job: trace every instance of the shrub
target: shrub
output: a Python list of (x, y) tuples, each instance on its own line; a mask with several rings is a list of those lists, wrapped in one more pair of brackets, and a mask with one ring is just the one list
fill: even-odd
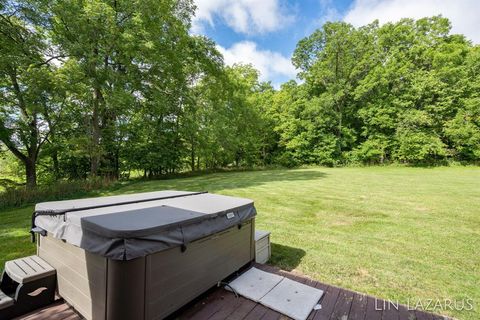
[(115, 181), (115, 180), (104, 178), (91, 178), (93, 179), (70, 181), (60, 181), (50, 185), (44, 185), (34, 188), (30, 188), (25, 186), (10, 188), (0, 193), (0, 210), (11, 207), (16, 207), (37, 202), (44, 201), (62, 200), (71, 197), (75, 195), (79, 195), (111, 186)]

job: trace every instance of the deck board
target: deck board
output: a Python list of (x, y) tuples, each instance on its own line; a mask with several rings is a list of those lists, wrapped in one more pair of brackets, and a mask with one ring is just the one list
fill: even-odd
[(368, 297), (367, 300), (367, 304), (366, 315), (365, 319), (374, 320), (381, 320), (382, 315), (382, 311), (381, 310), (377, 310), (376, 299), (371, 297)]
[(399, 308), (399, 319), (403, 319), (416, 320), (415, 312), (411, 310), (408, 310), (406, 306), (400, 305)]
[(339, 320), (348, 319), (350, 312), (354, 295), (354, 293), (350, 291), (345, 290), (341, 290), (337, 298), (337, 301), (334, 307), (333, 311), (330, 316), (330, 320)]
[(255, 307), (258, 304), (253, 301), (243, 298), (239, 297), (244, 300), (240, 306), (231, 313), (228, 317), (229, 320), (241, 320), (245, 318)]
[(17, 318), (17, 320), (61, 320), (81, 320), (82, 318), (68, 305), (62, 300), (58, 300), (58, 301), (54, 303), (47, 307), (32, 312), (25, 315), (21, 317)]
[(321, 302), (321, 309), (317, 311), (313, 319), (316, 320), (329, 320), (334, 310), (335, 304), (336, 306), (337, 299), (340, 293), (340, 289), (336, 287), (332, 286), (329, 286), (324, 294), (324, 297)]
[(399, 320), (399, 311), (391, 306), (383, 310), (382, 316), (382, 320)]
[(432, 314), (418, 310), (415, 311), (416, 319), (419, 320), (432, 320), (434, 319)]
[(246, 299), (240, 297), (236, 298), (234, 294), (229, 294), (228, 293), (222, 302), (222, 307), (214, 314), (208, 319), (211, 320), (223, 320), (229, 318), (230, 314), (231, 314), (237, 309), (241, 306), (241, 305)]
[[(325, 284), (291, 272), (284, 271), (272, 266), (258, 264), (254, 266), (265, 271), (275, 273), (316, 288), (323, 290), (324, 294), (319, 302), (322, 307), (318, 310), (313, 310), (307, 320), (335, 320), (339, 319), (360, 320), (425, 320), (444, 319), (448, 318), (417, 310), (409, 310), (404, 306), (399, 306), (398, 310), (392, 307), (388, 309), (389, 304), (383, 300), (359, 293)], [(289, 318), (260, 304), (242, 297), (235, 297), (234, 293), (221, 288), (213, 288), (168, 318), (182, 320), (186, 319), (203, 320), (285, 320)], [(81, 318), (71, 307), (61, 300), (49, 306), (16, 319), (19, 320), (80, 320)], [(388, 310), (379, 310), (385, 305)]]
[(244, 320), (257, 320), (262, 318), (268, 310), (267, 308), (259, 304), (256, 304), (256, 305), (252, 310), (250, 313), (248, 313)]
[(365, 318), (366, 309), (367, 305), (367, 296), (363, 295), (364, 294), (355, 293), (352, 303), (352, 304), (349, 316), (349, 320), (364, 320)]
[(267, 309), (267, 312), (263, 315), (261, 319), (264, 320), (278, 320), (280, 318), (281, 314), (273, 310), (269, 309)]

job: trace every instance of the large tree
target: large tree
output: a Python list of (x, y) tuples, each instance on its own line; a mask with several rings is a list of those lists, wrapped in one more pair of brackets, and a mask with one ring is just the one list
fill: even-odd
[[(62, 0), (53, 2), (51, 21), (53, 40), (69, 58), (70, 68), (82, 85), (80, 90), (72, 90), (75, 94), (75, 101), (81, 115), (81, 121), (90, 138), (85, 148), (90, 158), (90, 174), (94, 176), (100, 173), (108, 175), (118, 176), (121, 146), (127, 131), (122, 128), (143, 106), (147, 106), (158, 118), (164, 116), (179, 105), (181, 92), (184, 87), (183, 59), (190, 43), (188, 28), (193, 9), (192, 1), (154, 0), (131, 1), (81, 0)], [(79, 83), (74, 83), (75, 88), (79, 88)], [(157, 137), (158, 140), (166, 137)]]
[(8, 2), (0, 3), (0, 126), (0, 141), (24, 164), (26, 176), (26, 182), (28, 186), (35, 186), (37, 182), (37, 163), (42, 146), (46, 143), (60, 109), (58, 101), (54, 94), (55, 80), (55, 67), (51, 64), (57, 57), (49, 46), (43, 26), (41, 13), (35, 2)]
[[(309, 152), (323, 150), (322, 154), (333, 163), (343, 163), (347, 161), (359, 161), (367, 163), (380, 163), (386, 161), (399, 161), (409, 163), (431, 163), (453, 157), (458, 160), (476, 159), (475, 147), (477, 139), (476, 119), (478, 104), (475, 87), (477, 82), (474, 48), (462, 35), (450, 35), (450, 22), (441, 16), (416, 20), (408, 19), (379, 26), (378, 21), (359, 29), (342, 22), (328, 23), (308, 37), (300, 41), (293, 57), (293, 62), (300, 70), (308, 96), (298, 120), (303, 120), (304, 128), (290, 139)], [(315, 163), (326, 163), (322, 158), (313, 157)]]
[(293, 56), (293, 62), (301, 71), (300, 75), (306, 82), (307, 88), (311, 96), (318, 98), (315, 103), (319, 113), (328, 114), (335, 125), (329, 129), (335, 136), (334, 149), (334, 156), (340, 158), (344, 150), (352, 147), (356, 126), (355, 119), (357, 111), (357, 106), (353, 100), (353, 91), (360, 80), (368, 70), (361, 69), (362, 61), (370, 51), (373, 38), (371, 34), (376, 25), (370, 26), (356, 30), (352, 25), (341, 22), (330, 23), (326, 22), (321, 29), (316, 30), (313, 34), (299, 42)]

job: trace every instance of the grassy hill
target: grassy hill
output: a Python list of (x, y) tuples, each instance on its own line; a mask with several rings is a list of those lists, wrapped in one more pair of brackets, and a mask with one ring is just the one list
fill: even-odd
[[(201, 190), (254, 199), (258, 210), (257, 228), (272, 231), (272, 258), (270, 263), (288, 270), (295, 270), (324, 282), (404, 303), (417, 304), (418, 298), (425, 305), (428, 299), (448, 299), (452, 300), (473, 299), (476, 308), (471, 311), (442, 311), (442, 313), (464, 319), (480, 319), (480, 169), (472, 167), (425, 169), (421, 168), (375, 167), (371, 168), (321, 168), (220, 173), (189, 178), (129, 183), (122, 187), (97, 193), (101, 195), (152, 191), (164, 189)], [(35, 248), (29, 242), (28, 230), (33, 206), (0, 212), (0, 264), (5, 260), (33, 253)]]

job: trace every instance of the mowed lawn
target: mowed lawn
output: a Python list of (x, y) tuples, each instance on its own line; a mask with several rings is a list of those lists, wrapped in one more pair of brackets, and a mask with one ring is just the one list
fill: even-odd
[[(221, 173), (189, 178), (129, 183), (113, 191), (104, 191), (101, 195), (152, 191), (165, 189), (200, 190), (254, 199), (258, 211), (257, 228), (272, 231), (272, 258), (270, 263), (288, 270), (294, 270), (321, 281), (387, 299), (415, 305), (419, 298), (425, 306), (429, 299), (456, 300), (459, 308), (463, 299), (473, 299), (474, 311), (439, 311), (444, 314), (464, 319), (480, 319), (480, 169), (474, 167), (438, 168), (373, 167), (369, 168), (322, 168)], [(30, 207), (0, 212), (0, 261), (34, 253), (34, 246), (29, 243)]]

